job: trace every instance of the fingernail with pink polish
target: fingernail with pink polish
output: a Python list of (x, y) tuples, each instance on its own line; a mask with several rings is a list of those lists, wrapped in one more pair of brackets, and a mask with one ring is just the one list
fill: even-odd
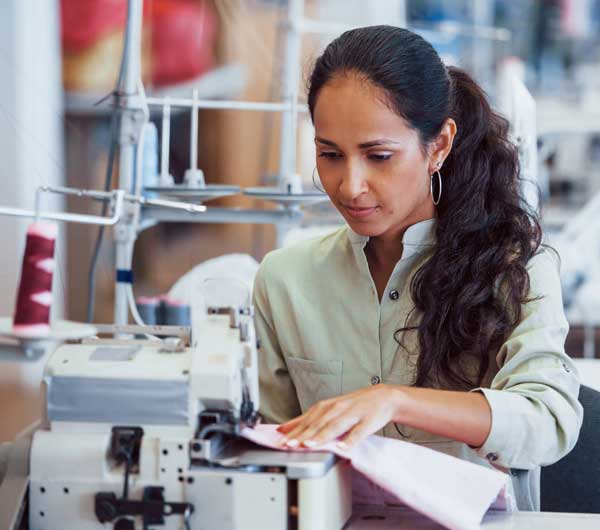
[(286, 441), (286, 445), (289, 447), (297, 447), (299, 444), (298, 440), (294, 439), (293, 439)]

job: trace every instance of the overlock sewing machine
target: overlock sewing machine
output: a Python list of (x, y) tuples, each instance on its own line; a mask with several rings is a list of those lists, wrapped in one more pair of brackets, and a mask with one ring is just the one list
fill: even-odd
[[(212, 308), (191, 335), (188, 327), (97, 326), (98, 335), (63, 344), (50, 357), (44, 374), (45, 416), (37, 429), (3, 448), (4, 465), (0, 467), (0, 521), (7, 530), (96, 530), (110, 528), (117, 530), (293, 530), (337, 530), (343, 526), (351, 515), (350, 465), (329, 453), (293, 453), (264, 449), (239, 437), (242, 428), (255, 425), (259, 402), (256, 341), (251, 307)], [(113, 337), (99, 338), (108, 331)], [(144, 337), (141, 333), (160, 335)]]

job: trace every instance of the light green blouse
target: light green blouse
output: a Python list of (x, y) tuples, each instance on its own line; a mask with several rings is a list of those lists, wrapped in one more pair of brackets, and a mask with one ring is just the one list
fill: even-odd
[[(380, 303), (363, 250), (369, 238), (358, 235), (346, 226), (330, 234), (269, 253), (262, 262), (255, 281), (254, 296), (257, 332), (261, 345), (259, 352), (260, 411), (267, 422), (280, 423), (295, 417), (318, 401), (381, 382), (393, 385), (412, 385), (415, 375), (415, 355), (419, 354), (416, 331), (403, 332), (400, 347), (393, 335), (404, 323), (413, 306), (409, 289), (411, 277), (429, 256), (434, 245), (436, 220), (432, 219), (409, 227), (403, 237), (403, 255), (396, 265)], [(557, 259), (552, 251), (541, 251), (529, 262), (530, 298), (536, 298), (523, 307), (522, 320), (498, 352), (491, 352), (491, 369), (481, 391), (488, 400), (492, 413), (492, 429), (482, 448), (474, 449), (464, 444), (401, 425), (389, 424), (378, 434), (421, 444), (478, 463), (511, 471), (515, 498), (520, 509), (539, 509), (539, 466), (553, 463), (570, 451), (577, 440), (583, 413), (578, 401), (579, 379), (573, 363), (563, 350), (568, 327), (563, 311)]]

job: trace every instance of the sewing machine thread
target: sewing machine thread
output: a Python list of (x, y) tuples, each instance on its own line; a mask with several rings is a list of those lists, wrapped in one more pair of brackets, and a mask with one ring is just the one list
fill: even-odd
[(43, 335), (49, 333), (49, 321), (52, 296), (52, 279), (54, 267), (54, 251), (58, 228), (55, 223), (41, 221), (37, 221), (28, 226), (26, 244), (13, 322), (13, 329), (16, 333), (34, 336)]

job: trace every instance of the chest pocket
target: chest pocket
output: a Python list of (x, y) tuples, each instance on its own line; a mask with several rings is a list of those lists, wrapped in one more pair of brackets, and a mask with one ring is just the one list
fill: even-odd
[(318, 401), (340, 395), (342, 391), (342, 360), (310, 360), (294, 357), (286, 357), (286, 361), (290, 375), (294, 383), (302, 412), (304, 412), (311, 406)]

